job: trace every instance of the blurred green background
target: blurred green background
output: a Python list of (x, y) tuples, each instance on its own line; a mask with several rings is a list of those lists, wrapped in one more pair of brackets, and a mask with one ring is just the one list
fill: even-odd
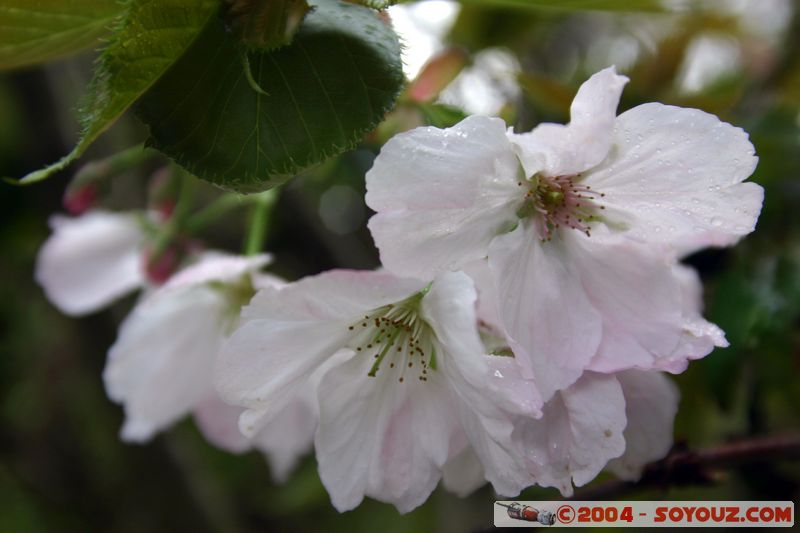
[[(446, 126), (467, 112), (498, 114), (523, 131), (542, 121), (567, 121), (569, 103), (579, 84), (595, 71), (614, 63), (631, 78), (619, 109), (654, 101), (704, 109), (748, 131), (761, 161), (753, 179), (766, 188), (766, 200), (757, 231), (733, 249), (704, 251), (686, 260), (701, 272), (706, 290), (707, 316), (725, 330), (732, 347), (713, 353), (676, 378), (683, 396), (676, 424), (676, 442), (692, 449), (710, 447), (735, 439), (788, 433), (800, 429), (800, 117), (800, 5), (790, 0), (712, 0), (704, 2), (674, 1), (667, 13), (592, 12), (502, 8), (469, 1), (459, 10), (441, 1), (392, 8), (398, 30), (416, 25), (418, 33), (403, 33), (409, 51), (421, 42), (428, 48), (407, 62), (418, 63), (437, 50), (463, 71), (441, 94), (414, 99), (407, 94), (385, 123), (357, 149), (306, 173), (284, 188), (272, 218), (266, 246), (277, 257), (272, 270), (292, 280), (333, 267), (372, 268), (378, 257), (364, 226), (369, 214), (363, 202), (364, 175), (381, 143), (391, 134), (424, 123)], [(0, 531), (432, 531), (473, 532), (491, 527), (493, 494), (487, 487), (464, 500), (438, 490), (424, 506), (403, 517), (388, 505), (367, 501), (354, 511), (339, 515), (331, 506), (309, 457), (286, 485), (274, 485), (264, 459), (256, 453), (236, 457), (208, 446), (189, 420), (142, 447), (118, 441), (122, 410), (106, 398), (100, 377), (107, 350), (134, 297), (81, 320), (64, 317), (47, 302), (32, 277), (37, 249), (48, 235), (47, 218), (61, 210), (61, 196), (76, 166), (49, 181), (26, 188), (0, 185)], [(20, 176), (55, 160), (72, 148), (77, 128), (73, 111), (91, 72), (91, 52), (40, 67), (0, 73), (0, 169), (3, 175)], [(629, 494), (638, 499), (796, 499), (800, 493), (800, 463), (764, 459), (724, 471), (709, 486), (653, 487)], [(104, 204), (119, 209), (144, 207), (149, 176), (166, 162), (156, 158), (114, 180)], [(106, 156), (144, 140), (144, 129), (129, 117), (115, 126), (83, 160)], [(246, 212), (232, 212), (204, 236), (210, 245), (238, 251), (246, 223)], [(522, 499), (558, 499), (555, 490), (530, 489)], [(211, 201), (218, 192), (200, 184), (199, 202)]]

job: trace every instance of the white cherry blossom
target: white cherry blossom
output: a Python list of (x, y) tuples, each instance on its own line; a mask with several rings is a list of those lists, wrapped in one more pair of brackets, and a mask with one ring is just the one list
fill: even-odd
[(217, 385), (225, 401), (246, 408), (240, 423), (245, 435), (255, 434), (281, 411), (290, 397), (313, 381), (319, 410), (319, 424), (314, 441), (321, 479), (339, 511), (355, 508), (366, 495), (393, 504), (404, 513), (423, 503), (442, 477), (443, 466), (470, 446), (487, 477), (502, 494), (515, 494), (533, 482), (510, 449), (513, 416), (537, 416), (540, 403), (534, 389), (507, 386), (501, 374), (493, 374), (477, 333), (475, 310), (476, 291), (469, 277), (462, 273), (445, 273), (430, 284), (381, 272), (332, 271), (294, 283), (278, 291), (267, 288), (259, 292), (243, 312), (243, 324), (229, 339), (219, 363)]
[(447, 130), (427, 127), (396, 136), (385, 145), (367, 176), (367, 204), (378, 213), (368, 223), (387, 269), (398, 274), (426, 278), (443, 271), (460, 269), (487, 256), (497, 293), (499, 321), (527, 376), (533, 376), (544, 399), (576, 382), (586, 369), (614, 372), (630, 368), (682, 371), (687, 360), (704, 356), (716, 345), (725, 345), (721, 332), (701, 319), (698, 312), (687, 313), (681, 277), (673, 268), (677, 256), (707, 245), (729, 245), (753, 229), (762, 201), (762, 189), (754, 183), (742, 183), (754, 170), (756, 159), (745, 132), (701, 111), (654, 104), (642, 105), (616, 117), (616, 108), (626, 79), (609, 68), (593, 76), (581, 87), (572, 105), (569, 125), (543, 124), (525, 135), (507, 132), (503, 120), (474, 116)]
[(35, 277), (44, 290), (49, 300), (65, 314), (77, 316), (87, 314), (100, 309), (118, 298), (143, 286), (145, 282), (145, 274), (142, 268), (141, 252), (144, 236), (141, 224), (133, 214), (121, 214), (100, 210), (94, 210), (74, 218), (57, 215), (51, 218), (50, 223), (53, 233), (42, 246), (37, 257)]
[[(565, 495), (571, 495), (573, 484), (580, 486), (590, 481), (605, 467), (624, 479), (634, 479), (639, 476), (644, 465), (664, 457), (671, 447), (673, 422), (677, 409), (678, 392), (675, 386), (660, 372), (633, 370), (614, 372), (606, 370), (604, 374), (587, 370), (570, 386), (556, 392), (543, 408), (543, 416), (539, 419), (515, 417), (514, 442), (528, 472), (540, 485), (558, 488)], [(499, 356), (509, 353), (499, 314), (498, 295), (486, 260), (479, 260), (467, 266), (466, 271), (475, 282), (479, 296), (477, 313), (486, 351), (497, 355), (489, 363), (507, 376), (504, 386), (531, 387), (530, 382), (522, 377), (522, 370), (516, 358)], [(720, 335), (719, 342), (724, 343), (724, 338), (716, 327), (702, 320), (700, 316), (701, 304), (699, 279), (693, 269), (677, 264), (672, 268), (680, 284), (686, 325), (711, 331), (705, 336), (689, 329), (684, 332), (684, 344), (702, 343), (695, 350), (702, 352), (715, 333)], [(477, 459), (466, 451), (452, 461), (452, 467), (445, 469), (445, 487), (458, 494), (469, 492), (485, 482)], [(590, 367), (601, 367), (605, 356), (618, 348), (612, 335), (606, 337)], [(685, 365), (685, 359), (676, 362)]]
[(284, 481), (298, 457), (308, 451), (316, 424), (316, 416), (313, 406), (301, 392), (295, 395), (275, 420), (249, 439), (238, 432), (237, 421), (242, 409), (223, 404), (213, 385), (214, 368), (224, 340), (237, 324), (241, 307), (259, 287), (280, 287), (284, 282), (256, 272), (268, 262), (268, 256), (242, 257), (207, 252), (194, 264), (177, 273), (164, 285), (144, 296), (121, 325), (118, 339), (111, 348), (103, 377), (109, 397), (124, 406), (126, 418), (120, 435), (125, 441), (144, 442), (189, 414), (193, 414), (200, 428), (210, 442), (229, 451), (238, 453), (255, 448), (267, 453), (276, 479)]

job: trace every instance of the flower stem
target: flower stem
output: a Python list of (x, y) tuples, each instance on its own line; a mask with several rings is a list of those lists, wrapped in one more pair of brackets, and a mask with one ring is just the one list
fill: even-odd
[(267, 229), (272, 208), (277, 200), (277, 191), (273, 189), (254, 196), (255, 203), (251, 219), (244, 251), (245, 255), (255, 255), (259, 253), (263, 250)]
[(126, 149), (116, 153), (101, 160), (91, 161), (79, 169), (72, 181), (72, 186), (76, 186), (84, 184), (107, 179), (123, 173), (138, 166), (155, 155), (154, 151), (145, 147), (141, 144)]
[(247, 198), (241, 195), (234, 193), (226, 193), (221, 196), (199, 211), (188, 218), (185, 228), (188, 233), (195, 233), (201, 230), (227, 212), (238, 207), (244, 206), (247, 202)]
[(173, 215), (159, 231), (155, 240), (152, 257), (155, 259), (159, 258), (179, 233), (185, 222), (191, 209), (194, 190), (193, 177), (190, 175), (175, 167), (175, 172), (180, 172), (181, 188)]

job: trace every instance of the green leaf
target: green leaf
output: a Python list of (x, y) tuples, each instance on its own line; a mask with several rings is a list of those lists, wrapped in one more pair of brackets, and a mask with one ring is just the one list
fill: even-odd
[(25, 184), (39, 181), (64, 168), (76, 159), (146, 91), (151, 87), (190, 46), (210, 19), (215, 17), (219, 5), (216, 0), (133, 0), (129, 5), (125, 18), (110, 44), (101, 55), (81, 113), (82, 135), (77, 145), (70, 153), (54, 164), (25, 176), (19, 183)]
[(0, 4), (0, 70), (35, 64), (61, 57), (97, 45), (102, 37), (106, 35), (113, 21), (123, 10), (123, 6), (116, 0), (3, 0)]
[(527, 8), (531, 9), (542, 8), (562, 10), (587, 10), (610, 11), (664, 11), (661, 0), (461, 0), (462, 3), (489, 6), (502, 6), (518, 8)]
[(222, 22), (211, 23), (187, 53), (135, 106), (136, 112), (150, 128), (149, 144), (162, 151), (195, 175), (223, 187), (240, 191), (262, 190), (280, 184), (297, 172), (354, 146), (366, 133), (374, 128), (392, 106), (404, 83), (397, 37), (375, 12), (365, 7), (336, 0), (317, 0), (290, 45), (271, 52), (249, 52), (249, 66), (255, 82), (268, 96), (252, 87), (248, 82), (235, 37), (224, 29)]

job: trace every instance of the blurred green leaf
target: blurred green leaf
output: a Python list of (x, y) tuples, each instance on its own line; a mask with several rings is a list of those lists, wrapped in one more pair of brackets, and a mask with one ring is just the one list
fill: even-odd
[(217, 12), (218, 3), (214, 0), (133, 0), (121, 27), (116, 33), (111, 43), (102, 53), (91, 84), (87, 100), (82, 107), (81, 116), (83, 131), (80, 140), (73, 150), (59, 161), (43, 169), (30, 173), (22, 179), (20, 183), (31, 183), (45, 179), (53, 173), (63, 169), (77, 158), (141, 96), (187, 49), (207, 22)]
[(518, 77), (518, 81), (523, 93), (537, 109), (541, 109), (561, 117), (568, 120), (571, 103), (574, 97), (575, 91), (568, 87), (549, 77), (533, 73), (521, 73)]
[(352, 147), (377, 125), (392, 106), (404, 83), (397, 37), (372, 9), (336, 0), (318, 0), (290, 45), (271, 52), (249, 52), (248, 57), (255, 83), (268, 94), (261, 94), (248, 83), (235, 38), (225, 30), (222, 22), (210, 24), (189, 51), (137, 104), (136, 112), (150, 128), (149, 144), (162, 151), (195, 175), (226, 188), (242, 191), (263, 190), (279, 184), (301, 170)]
[(435, 127), (444, 128), (453, 126), (467, 117), (467, 114), (462, 110), (458, 108), (444, 104), (434, 103), (420, 103), (416, 105), (421, 112), (427, 124)]
[(116, 0), (3, 0), (0, 7), (0, 70), (15, 68), (47, 61), (95, 46), (100, 42), (100, 38), (107, 34), (113, 21), (124, 9), (124, 5)]

